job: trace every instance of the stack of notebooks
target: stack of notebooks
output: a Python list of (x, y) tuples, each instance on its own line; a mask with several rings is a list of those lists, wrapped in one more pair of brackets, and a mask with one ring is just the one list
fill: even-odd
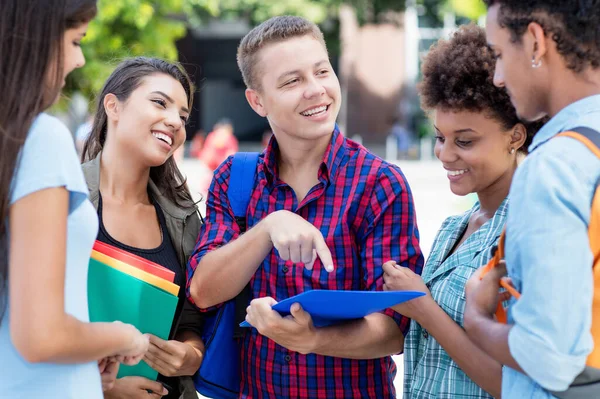
[[(89, 265), (88, 282), (88, 301), (90, 322), (108, 322), (119, 321), (133, 325), (143, 333), (149, 333), (166, 340), (169, 336), (178, 301), (179, 286), (173, 283), (175, 276), (173, 272), (155, 263), (104, 243), (95, 241)], [(154, 381), (159, 374), (143, 361), (135, 366), (120, 366), (118, 378), (129, 376), (142, 376)]]

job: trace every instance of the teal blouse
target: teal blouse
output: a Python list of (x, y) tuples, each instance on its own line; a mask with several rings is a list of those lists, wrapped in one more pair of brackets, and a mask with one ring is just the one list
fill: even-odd
[[(422, 276), (436, 302), (456, 323), (463, 327), (463, 316), (465, 305), (465, 284), (477, 269), (485, 265), (491, 257), (491, 249), (497, 242), (506, 222), (508, 200), (505, 199), (492, 218), (466, 239), (452, 254), (448, 255), (460, 239), (468, 225), (471, 215), (480, 208), (477, 202), (470, 210), (459, 216), (452, 216), (445, 220), (436, 237), (428, 260), (423, 271)], [(410, 329), (405, 339), (404, 356), (405, 365), (404, 386), (404, 399), (424, 398), (450, 399), (463, 398), (493, 398), (469, 378), (450, 357), (437, 341), (423, 328), (413, 320)]]

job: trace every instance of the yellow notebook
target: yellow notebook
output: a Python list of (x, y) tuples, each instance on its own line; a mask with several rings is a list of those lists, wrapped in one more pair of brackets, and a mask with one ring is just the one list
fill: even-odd
[(94, 250), (92, 250), (92, 258), (113, 268), (147, 283), (163, 290), (177, 297), (178, 295), (180, 287), (177, 285), (154, 275), (132, 266)]

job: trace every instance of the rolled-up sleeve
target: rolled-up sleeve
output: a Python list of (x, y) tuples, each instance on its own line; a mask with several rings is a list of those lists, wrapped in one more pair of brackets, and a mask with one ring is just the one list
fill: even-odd
[(510, 307), (510, 318), (514, 324), (509, 335), (509, 347), (512, 355), (524, 371), (545, 389), (556, 391), (565, 390), (582, 370), (593, 345), (590, 331), (593, 290), (592, 264), (593, 258), (589, 244), (587, 225), (589, 221), (591, 204), (600, 168), (600, 161), (580, 143), (570, 138), (556, 138), (543, 145), (543, 151), (534, 152), (517, 172), (511, 189), (507, 236), (506, 258), (509, 273), (523, 296)]

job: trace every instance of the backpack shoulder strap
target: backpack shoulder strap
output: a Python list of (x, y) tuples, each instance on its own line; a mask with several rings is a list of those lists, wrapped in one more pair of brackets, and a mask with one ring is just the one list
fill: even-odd
[[(504, 254), (506, 230), (504, 228), (499, 238), (498, 244), (492, 248), (492, 257), (485, 266), (483, 266), (479, 276), (481, 280), (486, 274), (499, 265), (500, 261), (504, 260)], [(510, 293), (514, 297), (519, 300), (520, 294), (504, 276), (500, 282), (500, 286)], [(497, 305), (496, 316), (498, 322), (506, 324), (507, 322), (507, 312), (500, 300)]]
[(555, 137), (563, 136), (564, 137), (570, 137), (581, 142), (600, 159), (600, 132), (590, 128), (586, 127), (577, 127), (568, 131), (560, 133)]
[(227, 195), (237, 223), (242, 231), (246, 231), (246, 214), (252, 191), (254, 187), (256, 172), (256, 167), (260, 153), (254, 152), (237, 152), (233, 157), (230, 175), (229, 184)]
[[(568, 131), (560, 133), (554, 137), (562, 136), (566, 137), (570, 137), (581, 142), (589, 148), (594, 154), (600, 158), (600, 133), (592, 129), (585, 127), (579, 127)], [(506, 229), (504, 229), (499, 239), (498, 245), (493, 250), (493, 256), (483, 268), (480, 274), (481, 280), (490, 271), (499, 264), (504, 257), (504, 253)], [(514, 297), (519, 300), (521, 294), (504, 278), (500, 281), (500, 285)], [(507, 323), (507, 314), (501, 302), (499, 302), (496, 311), (496, 317), (499, 322), (503, 323)]]
[[(246, 216), (247, 210), (255, 183), (257, 165), (259, 157), (259, 153), (255, 152), (237, 152), (233, 157), (227, 195), (237, 223), (242, 233), (247, 230)], [(251, 298), (251, 293), (250, 286), (248, 283), (241, 292), (234, 298), (235, 316), (235, 323), (233, 333), (233, 338), (241, 338), (246, 330), (238, 325), (245, 319), (246, 309)]]
[[(559, 392), (552, 392), (555, 396), (563, 398), (570, 397), (569, 393), (572, 392), (575, 396), (580, 395), (589, 396), (589, 391), (584, 391), (585, 387), (592, 387), (597, 391), (600, 384), (600, 347), (598, 344), (600, 340), (600, 240), (600, 185), (597, 186), (592, 202), (592, 212), (588, 228), (588, 233), (591, 250), (594, 257), (593, 262), (594, 296), (593, 295), (591, 332), (595, 344), (593, 349), (587, 358), (586, 363), (586, 367), (578, 376), (567, 391)], [(579, 141), (585, 145), (585, 146), (600, 159), (600, 132), (590, 128), (584, 127), (578, 127), (570, 131), (561, 133), (556, 136), (561, 136), (570, 137)]]

